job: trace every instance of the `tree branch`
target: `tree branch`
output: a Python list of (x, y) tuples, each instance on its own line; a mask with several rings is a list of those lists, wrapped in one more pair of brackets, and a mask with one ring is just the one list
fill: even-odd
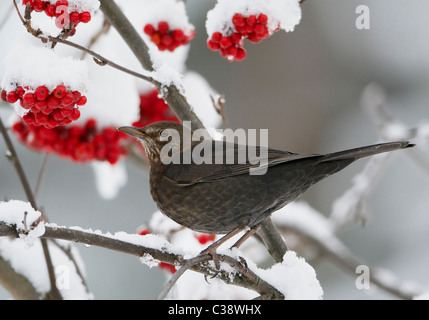
[[(82, 243), (87, 245), (96, 246), (140, 257), (145, 255), (149, 255), (155, 259), (161, 261), (171, 264), (182, 264), (186, 261), (182, 255), (171, 252), (164, 249), (158, 249), (120, 240), (110, 236), (88, 232), (83, 230), (79, 230), (56, 226), (49, 224), (45, 224), (45, 234), (41, 237), (44, 239), (59, 239)], [(284, 299), (284, 296), (278, 290), (255, 274), (244, 265), (242, 261), (238, 260), (226, 255), (219, 255), (219, 260), (228, 264), (236, 270), (234, 277), (231, 277), (231, 272), (227, 272), (223, 270), (217, 270), (209, 264), (204, 263), (204, 259), (199, 263), (194, 265), (189, 269), (206, 275), (218, 278), (227, 283), (243, 287), (255, 291), (265, 298), (276, 299)], [(16, 236), (16, 229), (12, 226), (8, 226), (0, 221), (0, 236)]]

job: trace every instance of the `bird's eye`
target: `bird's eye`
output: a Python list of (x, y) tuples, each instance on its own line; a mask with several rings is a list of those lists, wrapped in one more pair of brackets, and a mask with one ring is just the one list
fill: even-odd
[(159, 133), (159, 136), (165, 138), (169, 136), (169, 134), (168, 130), (164, 129), (165, 130), (161, 130)]

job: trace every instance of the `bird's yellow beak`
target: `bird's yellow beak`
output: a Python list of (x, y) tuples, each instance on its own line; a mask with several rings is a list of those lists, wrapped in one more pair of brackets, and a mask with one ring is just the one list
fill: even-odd
[(124, 127), (119, 127), (118, 130), (127, 134), (135, 138), (144, 138), (145, 134), (142, 132), (140, 128), (128, 126), (122, 126)]

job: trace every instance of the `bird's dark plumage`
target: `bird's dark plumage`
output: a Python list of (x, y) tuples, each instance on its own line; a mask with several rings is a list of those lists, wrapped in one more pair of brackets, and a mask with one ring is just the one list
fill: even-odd
[[(341, 170), (358, 159), (380, 153), (406, 148), (413, 146), (407, 142), (392, 142), (363, 147), (322, 155), (304, 155), (267, 148), (256, 147), (256, 155), (266, 154), (265, 158), (247, 157), (245, 163), (225, 163), (227, 150), (233, 151), (234, 156), (246, 149), (246, 146), (211, 140), (193, 143), (192, 148), (201, 143), (211, 144), (213, 164), (197, 164), (192, 162), (188, 164), (163, 164), (159, 157), (160, 150), (169, 141), (161, 141), (160, 137), (163, 130), (175, 129), (183, 136), (183, 127), (179, 124), (171, 122), (158, 122), (142, 128), (123, 127), (118, 129), (139, 139), (143, 144), (151, 164), (150, 178), (151, 194), (160, 211), (181, 225), (200, 232), (221, 234), (229, 232), (237, 228), (254, 227), (273, 212), (293, 201), (315, 183)], [(254, 160), (266, 163), (266, 167), (260, 168), (265, 174), (249, 174), (249, 169), (258, 167)], [(215, 164), (215, 151), (222, 147), (224, 151), (222, 164)]]

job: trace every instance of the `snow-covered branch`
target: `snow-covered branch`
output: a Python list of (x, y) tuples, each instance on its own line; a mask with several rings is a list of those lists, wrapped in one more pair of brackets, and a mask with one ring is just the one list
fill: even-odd
[[(114, 234), (104, 234), (98, 231), (86, 230), (75, 228), (60, 227), (53, 224), (44, 224), (45, 233), (41, 236), (46, 239), (51, 239), (64, 240), (81, 243), (86, 245), (97, 246), (116, 251), (140, 257), (144, 263), (153, 263), (154, 261), (180, 265), (186, 261), (188, 254), (184, 253), (181, 249), (174, 247), (165, 240), (160, 237), (153, 235), (139, 236), (141, 235), (132, 235), (121, 232)], [(247, 267), (244, 258), (236, 257), (224, 254), (219, 254), (219, 260), (229, 266), (228, 270), (222, 269), (217, 271), (211, 263), (202, 263), (194, 265), (190, 269), (208, 276), (220, 279), (228, 283), (244, 287), (258, 292), (262, 298), (279, 299), (284, 298), (283, 294), (277, 290), (274, 286), (265, 281)], [(0, 224), (0, 236), (17, 236), (16, 227), (2, 222)]]

